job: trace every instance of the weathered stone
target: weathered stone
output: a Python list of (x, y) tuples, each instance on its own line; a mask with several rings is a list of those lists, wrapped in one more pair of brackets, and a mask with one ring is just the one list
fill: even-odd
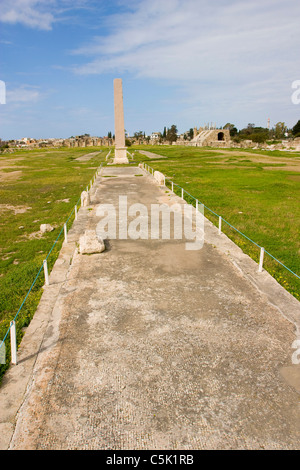
[(90, 205), (90, 197), (88, 192), (87, 191), (83, 191), (81, 194), (81, 205), (82, 207), (86, 207)]
[(40, 227), (40, 232), (44, 233), (53, 231), (54, 230), (54, 226), (53, 228), (50, 224), (41, 224)]
[(161, 172), (157, 171), (155, 171), (154, 174), (154, 178), (156, 182), (160, 185), (164, 185), (165, 183), (165, 177)]
[(105, 245), (103, 239), (97, 235), (95, 230), (86, 230), (84, 234), (80, 237), (79, 242), (79, 250), (80, 254), (87, 254), (100, 253), (104, 251), (105, 249)]

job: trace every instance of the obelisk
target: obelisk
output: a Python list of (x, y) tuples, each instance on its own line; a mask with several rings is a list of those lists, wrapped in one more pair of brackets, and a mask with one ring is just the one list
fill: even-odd
[(114, 79), (114, 102), (115, 124), (115, 154), (114, 163), (119, 164), (125, 163), (129, 163), (127, 156), (127, 149), (125, 145), (125, 136), (124, 119), (123, 98), (122, 83), (122, 79), (118, 78), (119, 79)]

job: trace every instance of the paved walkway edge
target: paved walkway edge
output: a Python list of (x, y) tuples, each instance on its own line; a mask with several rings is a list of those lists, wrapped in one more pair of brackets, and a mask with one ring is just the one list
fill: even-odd
[[(62, 287), (67, 278), (68, 273), (72, 264), (72, 260), (77, 251), (77, 241), (79, 237), (78, 232), (72, 238), (68, 236), (68, 244), (64, 242), (49, 278), (50, 286), (44, 286), (44, 291), (36, 311), (29, 325), (18, 349), (18, 364), (11, 366), (6, 372), (0, 387), (0, 450), (7, 450), (14, 431), (18, 412), (24, 401), (27, 391), (31, 381), (33, 371), (39, 354), (42, 348), (43, 342), (60, 293)], [(80, 227), (85, 224), (87, 213), (87, 209), (79, 209), (77, 218), (82, 220), (77, 224), (80, 232)]]

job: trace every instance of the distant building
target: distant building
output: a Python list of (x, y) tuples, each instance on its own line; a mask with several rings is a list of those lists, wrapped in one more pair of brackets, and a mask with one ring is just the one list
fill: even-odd
[(152, 132), (151, 136), (150, 137), (150, 143), (153, 144), (159, 142), (159, 140), (160, 140), (162, 136), (160, 132)]

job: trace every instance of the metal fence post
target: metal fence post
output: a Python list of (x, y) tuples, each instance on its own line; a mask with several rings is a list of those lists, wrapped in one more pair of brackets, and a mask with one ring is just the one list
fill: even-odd
[(75, 205), (75, 218), (76, 222), (78, 218), (78, 214), (77, 205)]
[(44, 260), (43, 264), (44, 268), (44, 269), (45, 285), (48, 286), (49, 284), (49, 278), (48, 271), (47, 260)]
[(182, 188), (181, 194), (181, 198), (184, 199), (184, 189)]
[(10, 324), (10, 332), (11, 350), (11, 363), (15, 365), (17, 364), (17, 350), (16, 331), (16, 326), (15, 321), (11, 321)]
[(262, 246), (261, 248), (260, 255), (259, 267), (258, 272), (262, 272), (263, 270), (264, 254), (265, 250)]
[(219, 235), (221, 235), (222, 229), (222, 218), (223, 217), (219, 216)]
[(174, 185), (173, 180), (171, 184), (172, 184), (172, 192), (174, 192)]

